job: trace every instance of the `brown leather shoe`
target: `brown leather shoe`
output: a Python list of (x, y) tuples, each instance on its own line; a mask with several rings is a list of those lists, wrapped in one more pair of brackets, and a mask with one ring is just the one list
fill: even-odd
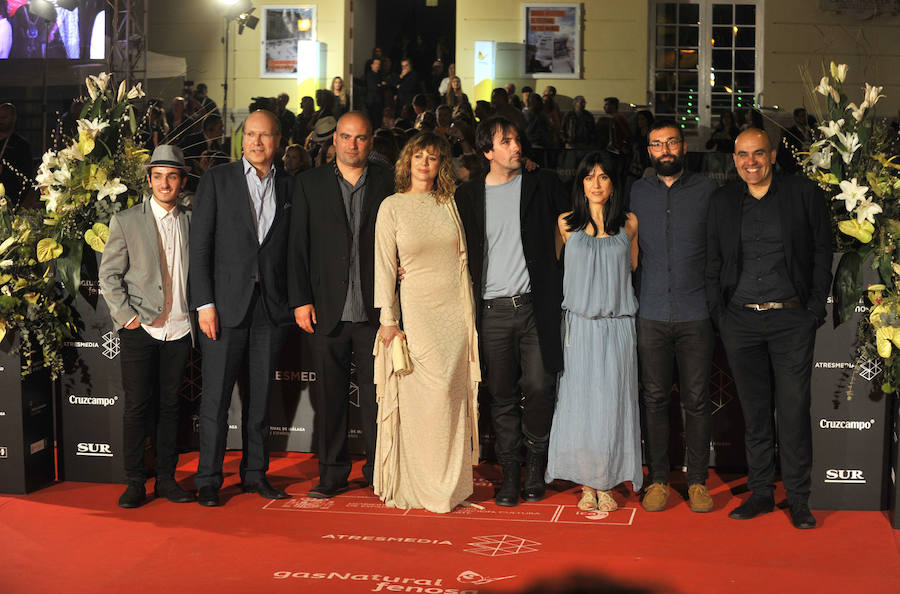
[(702, 513), (711, 512), (714, 506), (713, 500), (704, 484), (697, 483), (689, 486), (688, 491), (690, 509), (694, 512)]
[(645, 511), (652, 512), (662, 511), (666, 508), (669, 492), (668, 484), (656, 482), (649, 485), (645, 490), (644, 496), (642, 500), (642, 505)]

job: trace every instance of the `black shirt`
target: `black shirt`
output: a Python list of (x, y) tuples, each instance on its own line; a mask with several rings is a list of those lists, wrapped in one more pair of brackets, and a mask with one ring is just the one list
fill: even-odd
[(768, 192), (758, 200), (745, 189), (742, 202), (741, 239), (741, 274), (731, 302), (738, 305), (751, 303), (782, 302), (796, 299), (797, 295), (787, 271), (784, 249), (779, 201), (779, 191), (777, 183), (773, 180)]

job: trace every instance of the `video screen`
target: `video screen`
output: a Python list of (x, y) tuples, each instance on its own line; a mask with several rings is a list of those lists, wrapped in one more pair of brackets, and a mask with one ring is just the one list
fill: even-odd
[(105, 60), (106, 32), (106, 21), (105, 0), (0, 0), (0, 59), (44, 59)]

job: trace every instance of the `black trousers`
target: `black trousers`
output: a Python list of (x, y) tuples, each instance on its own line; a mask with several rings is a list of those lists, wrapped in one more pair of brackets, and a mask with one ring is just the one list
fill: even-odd
[(555, 403), (556, 375), (546, 372), (543, 362), (531, 303), (520, 306), (485, 304), (482, 309), (480, 337), (482, 360), (486, 375), (486, 382), (492, 397), (491, 414), (496, 438), (495, 451), (499, 464), (523, 462), (522, 451), (523, 440), (530, 452), (546, 455)]
[(120, 360), (125, 402), (123, 425), (124, 462), (128, 483), (144, 483), (147, 477), (144, 466), (144, 453), (146, 436), (155, 426), (156, 438), (157, 479), (173, 478), (177, 463), (176, 445), (179, 405), (178, 394), (191, 350), (190, 334), (175, 341), (162, 341), (154, 339), (142, 327), (130, 330), (122, 328), (119, 332), (121, 353)]
[(748, 468), (748, 488), (756, 494), (771, 497), (774, 490), (776, 429), (773, 408), (778, 419), (778, 437), (782, 475), (789, 502), (805, 503), (809, 498), (812, 457), (810, 406), (810, 381), (817, 321), (812, 313), (802, 308), (758, 312), (750, 309), (728, 306), (720, 321), (720, 333), (734, 377), (745, 422), (745, 437)]
[(651, 320), (638, 317), (636, 327), (640, 369), (641, 398), (645, 425), (643, 433), (649, 472), (649, 483), (658, 482), (667, 483), (670, 464), (668, 452), (669, 442), (669, 408), (674, 369), (677, 363), (681, 405), (685, 413), (686, 477), (688, 485), (697, 483), (704, 484), (707, 478), (710, 454), (711, 412), (709, 393), (709, 377), (714, 348), (714, 332), (709, 319), (686, 322), (668, 322)]
[(372, 485), (376, 439), (376, 401), (374, 381), (374, 362), (372, 351), (378, 325), (365, 322), (340, 322), (330, 334), (312, 333), (309, 341), (316, 380), (311, 386), (315, 408), (315, 435), (321, 484), (330, 487), (339, 487), (346, 484), (351, 468), (351, 460), (347, 450), (349, 399), (351, 364), (356, 366), (356, 380), (363, 436), (366, 446), (366, 461), (362, 469), (365, 480)]
[(203, 386), (199, 420), (200, 456), (195, 483), (198, 488), (208, 486), (220, 488), (223, 482), (222, 470), (228, 431), (227, 418), (234, 386), (240, 372), (246, 369), (247, 379), (247, 390), (242, 402), (242, 433), (243, 439), (240, 477), (243, 484), (253, 484), (263, 479), (268, 469), (268, 452), (267, 441), (269, 430), (268, 407), (274, 373), (288, 329), (272, 323), (260, 298), (255, 290), (247, 314), (237, 327), (221, 327), (218, 339), (213, 341), (200, 332), (200, 342), (203, 354), (202, 372)]

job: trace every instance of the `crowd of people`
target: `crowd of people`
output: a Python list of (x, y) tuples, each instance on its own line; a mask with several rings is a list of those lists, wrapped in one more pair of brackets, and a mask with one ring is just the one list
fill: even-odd
[[(782, 469), (793, 526), (812, 529), (817, 523), (809, 508), (811, 453), (809, 407), (813, 344), (830, 284), (831, 237), (824, 197), (805, 178), (774, 173), (777, 151), (763, 130), (750, 128), (736, 136), (733, 159), (741, 180), (723, 187), (685, 168), (685, 137), (673, 121), (645, 121), (649, 174), (628, 188), (614, 147), (588, 151), (577, 168), (571, 193), (547, 167), (528, 167), (527, 118), (516, 119), (505, 88), (496, 91), (500, 98), (465, 140), (481, 161), (464, 165), (480, 173), (459, 184), (451, 135), (426, 125), (409, 133), (400, 151), (374, 156), (381, 138), (365, 112), (349, 110), (311, 133), (334, 148), (334, 160), (292, 175), (302, 158), (282, 137), (298, 127), (277, 108), (254, 110), (241, 125), (242, 158), (205, 171), (188, 210), (178, 201), (191, 169), (182, 147), (158, 144), (147, 167), (152, 199), (114, 216), (100, 269), (101, 288), (122, 338), (127, 486), (118, 505), (136, 508), (147, 499), (141, 447), (158, 397), (156, 494), (173, 501), (219, 506), (229, 400), (240, 369), (247, 369), (240, 486), (267, 499), (291, 497), (267, 480), (268, 403), (276, 360), (292, 323), (306, 332), (317, 383), (312, 383), (319, 482), (306, 496), (329, 499), (350, 488), (347, 388), (355, 365), (366, 454), (362, 479), (389, 506), (446, 513), (467, 502), (473, 491), (472, 466), (478, 463), (478, 387), (486, 388), (502, 481), (493, 498), (500, 507), (543, 499), (549, 482), (562, 479), (582, 485), (578, 508), (611, 512), (618, 507), (616, 488), (626, 482), (642, 494), (643, 509), (654, 513), (670, 507), (669, 398), (676, 366), (685, 416), (687, 502), (693, 512), (713, 512), (714, 502), (706, 487), (711, 428), (709, 377), (716, 328), (725, 344), (744, 413), (751, 496), (728, 515), (745, 520), (774, 509), (774, 417), (777, 410)], [(197, 495), (174, 482), (177, 387), (192, 339), (204, 351)], [(562, 126), (583, 132), (591, 126), (576, 114)], [(649, 468), (646, 488), (642, 466), (641, 439)], [(289, 169), (275, 166), (280, 153)]]
[[(305, 331), (317, 380), (312, 386), (319, 482), (307, 496), (328, 499), (350, 488), (347, 388), (355, 365), (366, 454), (362, 478), (388, 506), (450, 512), (473, 495), (472, 466), (479, 462), (478, 390), (486, 392), (502, 480), (493, 498), (500, 507), (543, 499), (548, 483), (558, 479), (580, 484), (579, 509), (609, 512), (618, 508), (616, 487), (628, 481), (649, 513), (670, 508), (669, 403), (676, 368), (685, 422), (687, 503), (693, 512), (713, 512), (714, 502), (706, 487), (711, 429), (709, 377), (716, 331), (724, 343), (744, 412), (750, 496), (728, 515), (745, 520), (773, 510), (777, 438), (792, 524), (809, 529), (817, 524), (809, 509), (811, 454), (809, 400), (814, 336), (823, 321), (831, 273), (831, 237), (824, 197), (789, 165), (815, 130), (805, 111), (798, 110), (780, 148), (749, 114), (723, 114), (707, 145), (731, 156), (739, 180), (722, 187), (686, 167), (686, 144), (681, 126), (645, 111), (621, 114), (616, 97), (606, 97), (600, 119), (589, 113), (585, 96), (575, 96), (571, 111), (560, 112), (554, 88), (498, 88), (472, 108), (453, 67), (436, 63), (428, 80), (421, 80), (405, 58), (394, 76), (377, 52), (366, 66), (365, 108), (354, 110), (340, 76), (292, 112), (288, 95), (253, 98), (249, 115), (228, 139), (220, 113), (202, 84), (173, 99), (170, 109), (151, 101), (144, 140), (152, 155), (146, 170), (152, 198), (113, 217), (100, 269), (100, 286), (121, 336), (127, 488), (118, 505), (135, 508), (146, 501), (143, 442), (153, 425), (157, 452), (156, 495), (174, 501), (219, 506), (230, 394), (242, 368), (247, 372), (240, 481), (244, 491), (279, 500), (290, 495), (268, 482), (268, 404), (274, 367), (291, 324)], [(174, 481), (178, 389), (192, 342), (204, 352), (197, 495)], [(570, 192), (551, 169), (561, 148), (582, 150)], [(0, 104), (0, 141), (15, 149), (13, 106)], [(59, 121), (63, 139), (81, 109), (77, 102)], [(642, 470), (642, 440), (649, 473)]]

